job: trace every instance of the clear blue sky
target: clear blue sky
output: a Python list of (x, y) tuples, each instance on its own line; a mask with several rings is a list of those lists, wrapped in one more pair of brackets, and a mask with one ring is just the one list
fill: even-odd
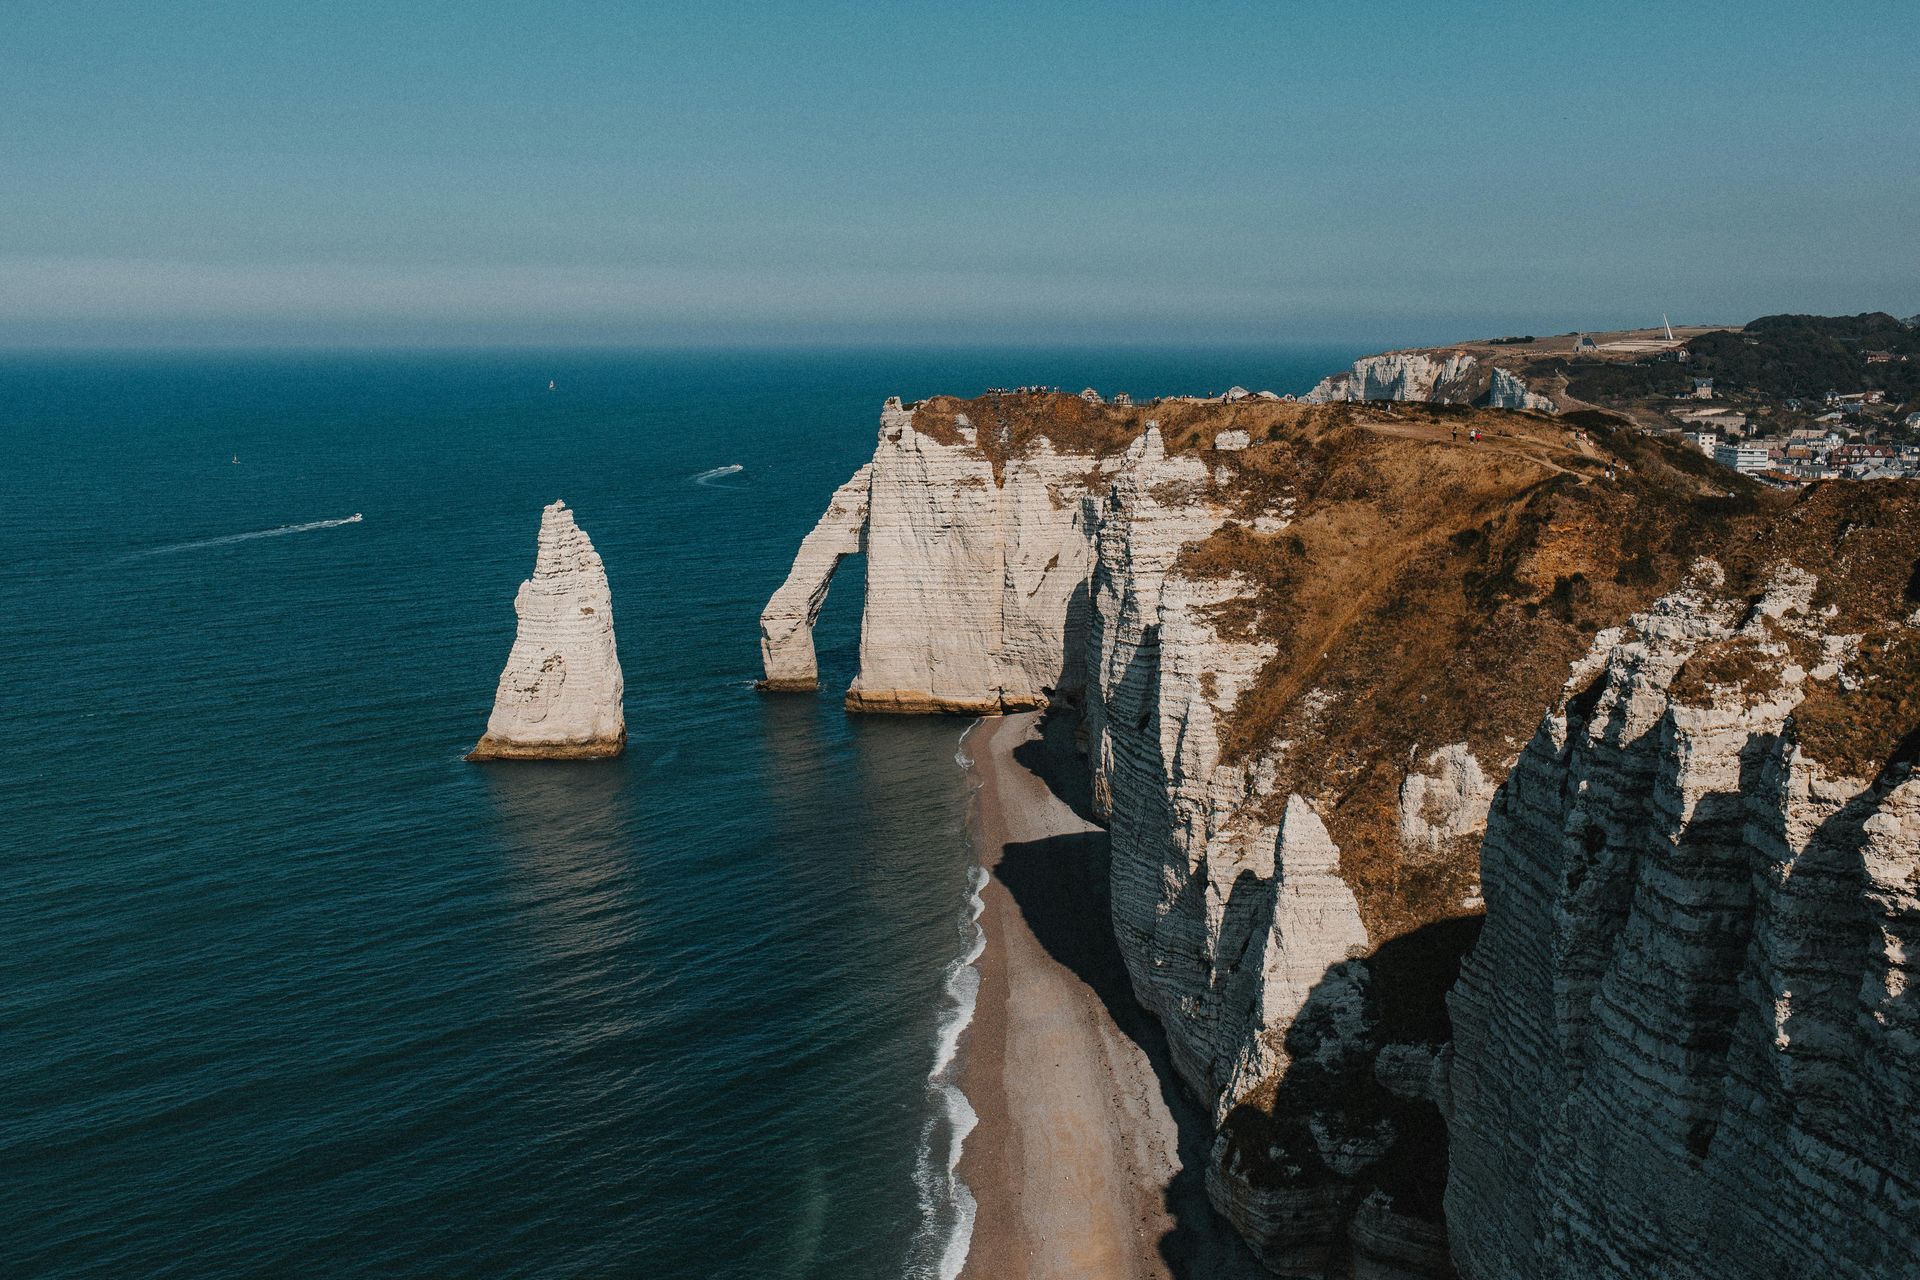
[(1920, 4), (1890, 3), (1499, 4), (909, 3), (183, 3), (11, 0), (0, 8), (0, 344), (905, 342), (1415, 340), (1684, 320), (1737, 321), (1768, 311), (1920, 310)]

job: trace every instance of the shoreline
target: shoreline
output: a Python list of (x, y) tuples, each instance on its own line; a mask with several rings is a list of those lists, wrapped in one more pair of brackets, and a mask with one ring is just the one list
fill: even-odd
[(1135, 1002), (1107, 923), (1105, 831), (1085, 818), (1085, 767), (1071, 749), (1069, 726), (1043, 726), (1039, 712), (984, 718), (963, 742), (978, 781), (969, 800), (969, 825), (979, 865), (988, 872), (979, 923), (986, 936), (974, 1014), (961, 1039), (959, 1085), (978, 1120), (962, 1148), (957, 1173), (977, 1207), (961, 1280), (1010, 1280), (1015, 1277), (1253, 1277), (1267, 1274), (1205, 1200), (1203, 1162), (1213, 1136), (1206, 1117), (1174, 1080), (1158, 1026)]

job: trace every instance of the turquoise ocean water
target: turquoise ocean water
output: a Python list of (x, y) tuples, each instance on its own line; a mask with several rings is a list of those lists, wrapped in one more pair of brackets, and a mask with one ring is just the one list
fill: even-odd
[[(0, 1200), (0, 1276), (363, 1276), (934, 1277), (951, 1268), (963, 1242), (966, 1196), (946, 1176), (964, 1104), (932, 1078), (964, 1020), (974, 929), (959, 720), (846, 717), (837, 700), (855, 670), (860, 564), (849, 562), (822, 619), (820, 697), (757, 696), (756, 615), (833, 488), (870, 454), (881, 399), (1033, 382), (1154, 393), (1303, 388), (1356, 353), (1298, 349), (1260, 352), (984, 352), (0, 357)], [(513, 634), (512, 595), (531, 568), (540, 506), (561, 497), (607, 562), (626, 689), (629, 753), (611, 763), (466, 765)]]

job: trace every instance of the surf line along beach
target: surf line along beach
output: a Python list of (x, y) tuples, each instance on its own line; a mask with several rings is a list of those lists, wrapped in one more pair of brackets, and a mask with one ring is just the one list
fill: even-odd
[(1205, 1200), (1203, 1167), (1212, 1133), (1201, 1110), (1176, 1084), (1158, 1026), (1135, 1001), (1108, 921), (1106, 832), (1087, 818), (1085, 765), (1071, 749), (1072, 725), (1026, 713), (985, 719), (965, 739), (977, 784), (968, 809), (974, 847), (988, 873), (980, 922), (986, 934), (975, 1015), (962, 1040), (961, 1084), (979, 1119), (961, 1154), (958, 1172), (978, 1206), (962, 1277), (971, 1280), (1040, 1277), (1258, 1276), (1266, 1274)]

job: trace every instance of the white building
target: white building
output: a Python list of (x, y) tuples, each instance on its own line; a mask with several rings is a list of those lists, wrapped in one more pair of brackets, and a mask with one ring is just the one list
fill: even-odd
[(1727, 443), (1716, 446), (1713, 459), (1721, 465), (1745, 474), (1754, 474), (1768, 470), (1771, 464), (1767, 450), (1762, 446), (1755, 444), (1741, 444)]

